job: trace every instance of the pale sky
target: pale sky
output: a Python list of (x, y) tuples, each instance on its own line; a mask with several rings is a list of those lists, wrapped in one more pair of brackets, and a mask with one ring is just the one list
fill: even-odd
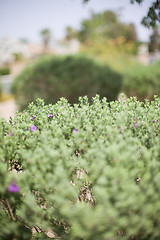
[(65, 29), (67, 25), (79, 30), (81, 21), (89, 16), (91, 11), (94, 11), (95, 13), (100, 12), (107, 10), (115, 10), (121, 13), (121, 21), (128, 23), (134, 23), (136, 27), (137, 32), (139, 39), (143, 41), (147, 41), (151, 32), (140, 23), (143, 17), (146, 13), (148, 8), (154, 0), (146, 0), (140, 5), (136, 3), (134, 4), (130, 4), (130, 0), (90, 0), (90, 2), (86, 4), (82, 4), (82, 0), (0, 0), (0, 38), (8, 36), (15, 40), (22, 38), (25, 38), (33, 42), (41, 42), (40, 33), (41, 29), (45, 28), (49, 28), (53, 34), (54, 39), (59, 39), (64, 37)]

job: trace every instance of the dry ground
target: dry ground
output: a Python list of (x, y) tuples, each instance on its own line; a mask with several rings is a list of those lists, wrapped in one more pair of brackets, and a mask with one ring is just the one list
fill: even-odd
[(11, 115), (12, 118), (13, 117), (14, 117), (15, 112), (17, 111), (17, 107), (15, 103), (14, 99), (9, 99), (11, 100), (8, 100), (4, 102), (0, 102), (0, 118), (3, 118), (7, 120), (8, 121)]

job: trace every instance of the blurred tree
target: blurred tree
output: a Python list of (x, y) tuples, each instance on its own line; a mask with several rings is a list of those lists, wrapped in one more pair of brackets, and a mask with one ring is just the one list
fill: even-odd
[(48, 50), (49, 46), (49, 43), (51, 39), (51, 33), (50, 29), (46, 28), (44, 30), (43, 28), (40, 32), (40, 36), (41, 35), (44, 47), (44, 51)]
[[(154, 0), (148, 10), (148, 11), (147, 15), (143, 17), (142, 22), (142, 24), (148, 27), (152, 26), (153, 27), (158, 23), (156, 22), (160, 22), (160, 0)], [(132, 4), (136, 2), (140, 4), (145, 1), (143, 0), (130, 0), (130, 1)], [(83, 0), (84, 3), (86, 3), (90, 1), (91, 0)]]
[(112, 11), (106, 11), (99, 13), (95, 13), (91, 12), (89, 19), (84, 19), (81, 23), (81, 28), (78, 30), (73, 29), (69, 26), (66, 30), (66, 39), (71, 39), (74, 35), (80, 42), (80, 52), (86, 53), (95, 56), (99, 59), (111, 66), (114, 70), (122, 71), (127, 65), (131, 65), (135, 62), (132, 58), (137, 52), (138, 47), (138, 43), (136, 31), (134, 24), (128, 24), (122, 23), (119, 19), (119, 15)]
[[(133, 41), (137, 41), (137, 37), (136, 30), (134, 24), (126, 24), (119, 21), (119, 17), (118, 14), (110, 10), (99, 13), (91, 13), (91, 17), (88, 19), (83, 20), (81, 24), (81, 28), (77, 33), (77, 38), (83, 43), (89, 40), (92, 41), (103, 41), (109, 39), (119, 39), (117, 38), (122, 37), (124, 38), (126, 42)], [(74, 30), (69, 29), (71, 33)]]
[(135, 27), (135, 25), (131, 23), (128, 25), (127, 24), (125, 35), (126, 40), (128, 41), (133, 40), (131, 41), (136, 41), (137, 39), (137, 35)]
[(157, 25), (153, 28), (153, 32), (151, 36), (150, 36), (149, 51), (150, 52), (155, 52), (159, 50), (160, 48), (160, 35), (159, 30)]
[(25, 44), (29, 43), (29, 40), (26, 38), (20, 38), (19, 40), (20, 42)]
[(76, 32), (72, 27), (68, 26), (67, 25), (65, 32), (66, 30), (66, 32), (65, 36), (66, 40), (70, 40), (76, 38), (77, 34)]

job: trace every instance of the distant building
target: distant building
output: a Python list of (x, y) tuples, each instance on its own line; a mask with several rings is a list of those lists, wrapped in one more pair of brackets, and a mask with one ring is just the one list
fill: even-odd
[(137, 60), (141, 63), (145, 65), (148, 65), (149, 63), (149, 54), (148, 47), (148, 43), (144, 43), (142, 44), (141, 44), (138, 50)]
[(153, 63), (159, 60), (160, 60), (160, 52), (158, 51), (153, 52), (155, 53), (150, 53), (149, 58), (149, 63)]
[(63, 39), (65, 40), (54, 41), (51, 45), (51, 51), (55, 53), (57, 55), (74, 54), (78, 53), (80, 45), (79, 41), (77, 39), (67, 40)]
[(158, 51), (157, 51), (153, 53), (149, 53), (149, 50), (148, 43), (145, 43), (141, 44), (138, 51), (137, 60), (141, 63), (145, 65), (148, 65), (156, 61), (160, 60), (160, 52)]
[(21, 56), (23, 58), (29, 58), (31, 57), (31, 53), (26, 43), (24, 43), (20, 41), (14, 41), (9, 38), (10, 37), (5, 37), (1, 39), (0, 40), (0, 66), (3, 66), (5, 64), (10, 64), (14, 62), (18, 56)]
[[(6, 64), (12, 64), (17, 60), (19, 60), (19, 58), (25, 59), (29, 59), (35, 57), (44, 53), (44, 49), (42, 44), (38, 43), (26, 43), (22, 41), (15, 41), (8, 37), (3, 37), (5, 38), (0, 39), (0, 67)], [(78, 40), (77, 39), (74, 39), (70, 40), (56, 40), (51, 43), (50, 47), (47, 51), (47, 53), (56, 54), (54, 55), (70, 54), (74, 54), (78, 52), (80, 44)]]
[(41, 55), (43, 52), (43, 45), (42, 44), (34, 43), (28, 43), (27, 45), (32, 56), (33, 57), (39, 55)]

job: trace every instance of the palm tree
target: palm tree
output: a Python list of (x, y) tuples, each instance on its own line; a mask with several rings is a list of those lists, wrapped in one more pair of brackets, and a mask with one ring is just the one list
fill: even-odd
[(44, 29), (42, 29), (40, 33), (41, 35), (44, 47), (44, 51), (48, 50), (49, 46), (49, 43), (51, 39), (51, 33), (50, 29), (46, 28)]

